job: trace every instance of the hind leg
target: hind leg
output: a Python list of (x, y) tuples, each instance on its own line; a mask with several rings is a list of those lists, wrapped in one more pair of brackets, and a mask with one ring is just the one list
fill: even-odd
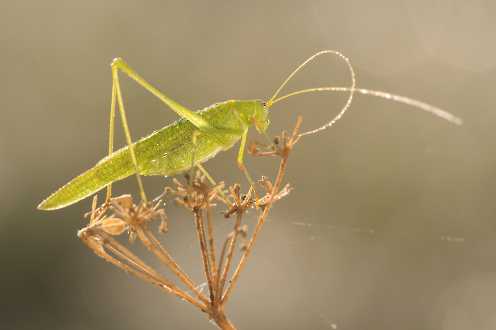
[[(140, 192), (140, 196), (143, 202), (147, 202), (147, 198), (141, 178), (139, 174), (139, 168), (128, 124), (121, 90), (119, 81), (118, 70), (113, 64), (112, 66), (112, 94), (109, 125), (109, 132), (108, 151), (109, 155), (112, 154), (114, 145), (115, 125), (115, 112), (116, 104), (118, 105), (122, 126), (125, 134), (126, 140), (130, 153), (133, 165), (135, 168), (137, 180)], [(106, 201), (110, 200), (112, 192), (112, 183), (107, 186)]]

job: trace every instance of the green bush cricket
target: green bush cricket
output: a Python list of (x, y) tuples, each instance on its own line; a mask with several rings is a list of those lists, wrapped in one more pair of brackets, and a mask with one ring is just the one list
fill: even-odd
[[(233, 100), (217, 103), (198, 111), (192, 111), (168, 97), (145, 80), (120, 58), (115, 59), (111, 64), (112, 74), (112, 91), (109, 132), (108, 156), (99, 161), (95, 166), (78, 176), (52, 194), (37, 207), (42, 210), (55, 210), (71, 205), (107, 187), (107, 201), (111, 196), (111, 183), (136, 174), (142, 201), (147, 201), (140, 175), (172, 176), (196, 166), (211, 178), (201, 164), (220, 152), (231, 148), (240, 140), (237, 162), (251, 183), (250, 177), (242, 162), (249, 128), (253, 126), (259, 133), (264, 133), (269, 125), (269, 110), (274, 104), (293, 96), (307, 93), (329, 91), (349, 93), (347, 102), (338, 114), (328, 123), (316, 129), (301, 133), (301, 136), (317, 133), (333, 125), (349, 108), (355, 93), (376, 96), (406, 104), (431, 113), (455, 124), (461, 124), (461, 120), (448, 112), (419, 101), (385, 92), (356, 88), (355, 74), (348, 58), (336, 51), (325, 50), (312, 55), (292, 72), (268, 101), (256, 100)], [(125, 74), (163, 102), (180, 116), (179, 120), (133, 143), (127, 121), (119, 80), (120, 71)], [(325, 54), (336, 55), (346, 62), (351, 76), (351, 83), (349, 87), (319, 87), (300, 90), (278, 97), (279, 93), (295, 74), (315, 58)], [(113, 151), (115, 110), (117, 106), (128, 145), (116, 151)]]

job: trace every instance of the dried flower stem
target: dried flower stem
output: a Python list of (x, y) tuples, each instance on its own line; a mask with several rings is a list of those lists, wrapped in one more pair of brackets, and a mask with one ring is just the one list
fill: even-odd
[(182, 270), (172, 257), (168, 252), (160, 243), (149, 229), (145, 229), (141, 227), (137, 227), (137, 233), (138, 237), (145, 247), (151, 252), (155, 254), (160, 261), (169, 267), (170, 270), (203, 302), (208, 305), (208, 299), (199, 291), (197, 287), (189, 277)]
[(222, 272), (222, 274), (220, 273), (216, 283), (217, 287), (217, 299), (219, 300), (222, 298), (221, 293), (222, 295), (222, 291), (220, 288), (220, 284), (223, 277), (224, 279), (224, 273), (223, 268), (228, 247), (231, 243), (234, 237), (234, 232), (231, 232), (227, 237), (224, 242), (221, 251), (221, 255), (220, 255), (218, 268), (219, 272), (223, 271)]
[(222, 308), (218, 308), (220, 309), (214, 310), (211, 314), (212, 318), (219, 327), (220, 329), (225, 330), (236, 330), (235, 326), (232, 323), (226, 316)]
[(280, 152), (281, 160), (275, 182), (270, 193), (270, 198), (268, 202), (264, 207), (263, 211), (257, 222), (256, 226), (243, 254), (230, 281), (230, 284), (222, 298), (222, 304), (225, 304), (229, 298), (232, 291), (244, 267), (256, 241), (258, 235), (264, 224), (273, 203), (274, 198), (277, 194), (279, 190), (283, 180), (287, 165), (289, 155), (294, 145), (295, 145), (299, 138), (298, 132), (303, 118), (298, 117), (296, 125), (290, 138), (285, 144)]
[[(157, 286), (161, 289), (173, 294), (197, 307), (202, 311), (206, 312), (208, 307), (197, 301), (185, 292), (178, 288), (171, 282), (156, 272), (139, 258), (121, 244), (107, 234), (101, 232), (96, 235), (83, 230), (79, 232), (79, 236), (84, 243), (96, 254), (108, 262), (141, 279)], [(126, 262), (126, 263), (119, 260), (105, 252), (105, 247), (118, 257)], [(100, 241), (96, 240), (96, 236), (100, 238)]]
[(215, 294), (210, 267), (209, 261), (207, 253), (208, 250), (206, 242), (204, 226), (203, 225), (203, 219), (201, 210), (194, 210), (195, 222), (196, 229), (197, 235), (200, 245), (201, 254), (204, 268), (205, 277), (206, 277), (209, 289), (211, 302), (213, 302), (215, 298)]
[[(207, 216), (207, 230), (209, 250), (210, 264), (212, 279), (213, 284), (215, 289), (217, 288), (217, 284), (216, 286), (218, 276), (218, 272), (216, 263), (216, 259), (214, 234), (212, 217), (212, 213), (211, 206), (209, 202), (207, 202), (206, 212)], [(215, 296), (217, 296), (216, 291), (214, 289)]]
[[(237, 238), (239, 234), (239, 228), (241, 223), (242, 217), (242, 213), (238, 212), (236, 216), (236, 220), (232, 234), (226, 253), (226, 259), (223, 271), (220, 279), (218, 285), (218, 292), (223, 294), (224, 287), (226, 282), (233, 258), (236, 244)], [(223, 305), (224, 301), (221, 300)]]

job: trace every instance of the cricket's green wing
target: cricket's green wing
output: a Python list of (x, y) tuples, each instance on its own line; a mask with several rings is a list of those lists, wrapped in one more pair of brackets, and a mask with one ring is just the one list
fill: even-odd
[[(140, 174), (149, 175), (171, 175), (179, 172), (186, 166), (184, 150), (192, 139), (193, 132), (196, 128), (186, 120), (179, 120), (141, 139), (134, 144), (134, 149), (137, 159)], [(48, 210), (53, 210), (65, 207), (83, 199), (99, 191), (111, 183), (125, 178), (136, 173), (128, 147), (126, 146), (101, 160), (93, 167), (75, 178), (52, 194), (39, 205), (37, 209)]]
[(45, 210), (52, 210), (59, 209), (74, 203), (100, 190), (105, 187), (110, 183), (126, 178), (135, 172), (129, 156), (129, 152), (122, 152), (118, 155), (114, 154), (112, 156), (104, 158), (93, 167), (75, 178), (52, 194), (46, 199), (38, 205), (38, 209)]

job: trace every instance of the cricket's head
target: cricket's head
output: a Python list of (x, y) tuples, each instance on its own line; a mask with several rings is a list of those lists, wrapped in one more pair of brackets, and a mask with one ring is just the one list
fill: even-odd
[(265, 133), (267, 129), (270, 124), (270, 121), (268, 117), (268, 109), (265, 104), (265, 102), (260, 101), (256, 101), (255, 104), (254, 109), (253, 122), (255, 127), (259, 133)]
[(259, 133), (264, 133), (267, 129), (270, 123), (268, 116), (268, 110), (265, 105), (265, 102), (258, 100), (250, 100), (248, 101), (242, 101), (238, 102), (237, 107), (239, 113), (242, 119), (248, 127), (249, 126), (253, 125)]

